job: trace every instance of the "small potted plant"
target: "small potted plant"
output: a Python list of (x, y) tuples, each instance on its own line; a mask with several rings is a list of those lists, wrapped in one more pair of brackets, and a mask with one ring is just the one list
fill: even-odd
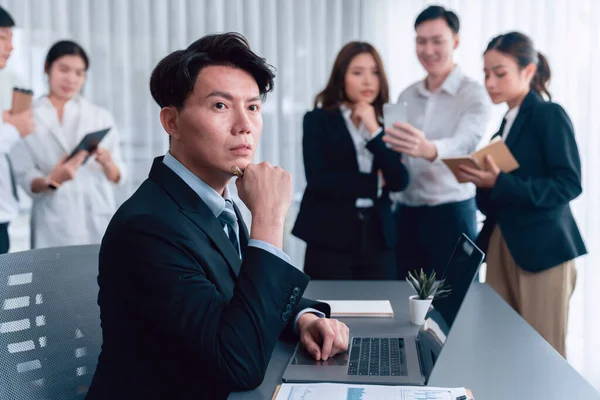
[(443, 279), (437, 282), (435, 271), (428, 275), (421, 268), (420, 272), (414, 271), (408, 273), (407, 281), (417, 294), (409, 297), (411, 320), (413, 324), (418, 325), (422, 324), (433, 299), (445, 297), (450, 293), (450, 289)]

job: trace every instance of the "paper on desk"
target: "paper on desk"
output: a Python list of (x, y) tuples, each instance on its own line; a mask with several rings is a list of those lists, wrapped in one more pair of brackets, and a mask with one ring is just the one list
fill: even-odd
[(466, 395), (466, 390), (462, 388), (409, 387), (403, 386), (361, 385), (348, 384), (316, 383), (312, 384), (283, 384), (274, 400), (320, 400), (324, 399), (331, 400), (378, 400), (382, 399), (389, 400), (454, 400), (460, 396)]
[(394, 313), (390, 301), (386, 300), (381, 301), (377, 300), (318, 300), (327, 303), (331, 306), (331, 317), (393, 317)]

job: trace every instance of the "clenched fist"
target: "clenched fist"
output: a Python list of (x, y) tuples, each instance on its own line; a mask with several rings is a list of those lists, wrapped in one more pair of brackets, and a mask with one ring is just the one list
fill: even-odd
[(274, 245), (278, 248), (282, 248), (284, 221), (292, 201), (292, 179), (290, 173), (277, 166), (273, 166), (266, 161), (259, 164), (249, 164), (243, 172), (243, 177), (237, 179), (236, 184), (239, 196), (251, 212), (252, 218), (251, 238), (265, 241)]

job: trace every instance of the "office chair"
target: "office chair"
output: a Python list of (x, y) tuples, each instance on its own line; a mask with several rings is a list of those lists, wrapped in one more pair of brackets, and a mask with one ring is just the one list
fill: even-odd
[(94, 373), (102, 342), (99, 308), (97, 304), (98, 287), (97, 282), (99, 245), (43, 249), (0, 255), (0, 400), (67, 400), (84, 398)]

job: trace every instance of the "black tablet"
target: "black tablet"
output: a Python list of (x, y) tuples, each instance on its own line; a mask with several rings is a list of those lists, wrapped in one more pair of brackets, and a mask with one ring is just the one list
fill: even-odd
[(105, 136), (110, 130), (110, 127), (104, 129), (86, 134), (80, 142), (71, 153), (67, 159), (68, 160), (75, 156), (79, 151), (84, 150), (90, 153), (96, 149)]

